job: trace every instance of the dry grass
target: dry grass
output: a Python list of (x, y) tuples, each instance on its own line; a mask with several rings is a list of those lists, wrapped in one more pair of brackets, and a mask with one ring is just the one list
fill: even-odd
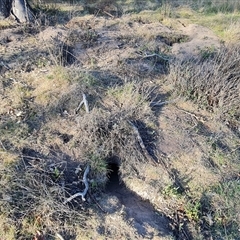
[[(7, 232), (3, 234), (4, 238), (9, 235), (9, 239), (20, 238), (29, 239), (40, 230), (46, 237), (59, 233), (66, 238), (70, 238), (80, 231), (80, 228), (84, 228), (84, 224), (74, 228), (76, 222), (84, 222), (89, 216), (90, 205), (73, 200), (68, 206), (63, 203), (65, 199), (83, 187), (79, 180), (82, 179), (83, 170), (77, 175), (75, 171), (79, 166), (82, 170), (88, 163), (91, 167), (90, 176), (91, 180), (90, 187), (92, 192), (99, 192), (106, 184), (108, 172), (107, 165), (108, 161), (116, 161), (121, 166), (120, 170), (123, 177), (137, 176), (140, 169), (140, 163), (148, 161), (140, 146), (131, 122), (137, 127), (149, 152), (154, 155), (154, 132), (150, 133), (155, 125), (153, 114), (149, 106), (148, 98), (150, 93), (148, 89), (143, 88), (139, 82), (131, 83), (109, 89), (100, 103), (94, 107), (90, 106), (90, 113), (88, 114), (81, 110), (76, 115), (73, 110), (77, 108), (77, 102), (79, 98), (79, 88), (69, 87), (69, 92), (61, 88), (65, 82), (58, 81), (55, 91), (52, 85), (47, 84), (55, 79), (45, 78), (38, 87), (39, 79), (32, 82), (34, 89), (31, 93), (35, 97), (36, 103), (48, 109), (47, 120), (43, 127), (35, 125), (34, 129), (28, 128), (32, 123), (36, 123), (36, 117), (28, 118), (27, 123), (23, 124), (21, 119), (17, 124), (13, 118), (10, 127), (10, 121), (6, 122), (9, 126), (1, 129), (1, 137), (3, 152), (2, 156), (5, 160), (1, 162), (1, 195), (7, 200), (1, 201), (1, 216), (12, 220), (12, 226), (6, 226)], [(59, 96), (55, 95), (56, 100), (49, 104), (36, 96), (41, 94), (42, 97), (48, 99), (41, 91), (45, 89), (43, 85), (47, 87), (49, 94), (53, 95), (57, 89)], [(42, 107), (37, 110), (37, 115), (42, 115)], [(15, 153), (11, 155), (9, 151), (10, 146)], [(53, 76), (62, 76), (60, 71)], [(72, 115), (64, 115), (65, 111)], [(31, 108), (26, 111), (32, 112)], [(11, 159), (7, 160), (6, 155)]]
[[(1, 194), (5, 200), (1, 202), (1, 216), (5, 215), (7, 219), (11, 219), (12, 225), (3, 237), (6, 238), (7, 234), (12, 234), (16, 240), (21, 238), (28, 239), (35, 235), (39, 231), (43, 231), (44, 234), (53, 234), (58, 232), (65, 233), (69, 238), (73, 232), (72, 225), (77, 221), (82, 226), (80, 223), (86, 218), (86, 211), (81, 209), (81, 205), (77, 206), (78, 211), (69, 206), (63, 204), (64, 188), (60, 183), (60, 179), (63, 173), (61, 169), (62, 163), (47, 162), (47, 159), (41, 159), (36, 157), (22, 155), (23, 160), (14, 166), (10, 166), (1, 170), (1, 183)], [(4, 184), (6, 180), (9, 184)], [(15, 229), (20, 229), (17, 231), (13, 230)], [(25, 151), (27, 154), (27, 150), (22, 150)]]
[(239, 46), (231, 46), (229, 47), (223, 47), (217, 52), (203, 52), (199, 59), (195, 59), (185, 62), (177, 62), (172, 64), (170, 68), (170, 73), (167, 78), (174, 84), (177, 94), (185, 96), (199, 104), (200, 107), (205, 108), (218, 114), (219, 117), (238, 132), (240, 111), (239, 106), (240, 99), (239, 95), (240, 87), (240, 81), (239, 70), (240, 64), (239, 59), (240, 53)]
[(236, 45), (239, 41), (240, 37), (240, 21), (237, 21), (233, 20), (227, 28), (226, 26), (226, 28), (223, 32), (223, 39), (227, 41), (228, 42), (235, 43)]
[[(229, 42), (233, 41), (234, 42), (238, 39), (239, 39), (238, 33), (236, 30), (231, 27), (238, 24), (239, 14), (239, 12), (234, 13), (230, 13), (224, 14), (220, 12), (221, 13), (208, 15), (204, 14), (198, 15), (193, 18), (192, 19), (193, 22), (198, 24), (201, 25), (208, 27), (213, 30), (216, 35), (220, 37), (223, 41)], [(228, 35), (226, 35), (226, 30), (228, 33)]]
[(14, 22), (13, 22), (9, 20), (0, 20), (0, 30), (1, 30), (12, 27), (14, 26)]
[[(76, 146), (82, 154), (93, 159), (93, 165), (96, 174), (101, 174), (103, 178), (106, 176), (106, 167), (103, 172), (102, 167), (98, 167), (98, 163), (94, 161), (100, 161), (100, 166), (102, 161), (116, 157), (119, 159), (121, 167), (121, 173), (131, 175), (137, 168), (139, 162), (145, 161), (142, 151), (136, 138), (136, 136), (130, 122), (134, 123), (138, 128), (143, 138), (145, 137), (148, 145), (150, 151), (154, 150), (151, 142), (147, 142), (148, 141), (154, 140), (154, 136), (149, 135), (146, 131), (151, 131), (151, 127), (154, 126), (153, 118), (153, 114), (147, 101), (148, 93), (141, 88), (138, 83), (131, 83), (123, 86), (114, 88), (108, 91), (105, 98), (103, 98), (101, 108), (94, 108), (90, 113), (79, 118), (77, 127), (79, 131), (75, 133), (74, 139)], [(144, 132), (141, 132), (142, 128)]]

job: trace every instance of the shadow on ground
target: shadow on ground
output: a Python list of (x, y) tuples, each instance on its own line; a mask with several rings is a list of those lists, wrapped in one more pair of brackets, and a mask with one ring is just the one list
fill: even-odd
[[(173, 222), (170, 218), (163, 213), (158, 211), (154, 207), (149, 201), (145, 201), (136, 193), (127, 188), (125, 184), (121, 180), (119, 174), (119, 165), (111, 161), (108, 165), (109, 173), (105, 191), (101, 200), (99, 203), (100, 205), (106, 213), (105, 218), (105, 225), (99, 227), (99, 233), (103, 235), (107, 232), (111, 234), (111, 231), (115, 231), (109, 225), (107, 228), (107, 217), (112, 215), (113, 220), (117, 215), (122, 215), (127, 223), (131, 226), (135, 235), (133, 236), (142, 239), (167, 239), (176, 237), (176, 239), (184, 239), (180, 233), (172, 229)], [(185, 232), (188, 232), (188, 236), (191, 240), (191, 236), (184, 225)]]

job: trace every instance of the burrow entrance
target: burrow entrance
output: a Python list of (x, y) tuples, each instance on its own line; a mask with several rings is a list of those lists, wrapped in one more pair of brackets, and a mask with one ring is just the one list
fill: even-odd
[(107, 169), (108, 167), (108, 180), (106, 184), (106, 191), (108, 192), (112, 192), (118, 190), (123, 187), (123, 184), (120, 178), (119, 163), (118, 161), (110, 159), (108, 162)]
[(121, 179), (120, 162), (115, 159), (111, 159), (107, 161), (108, 173), (108, 181), (106, 184), (105, 192), (100, 202), (100, 206), (109, 214), (119, 214), (120, 208), (124, 213), (124, 217), (127, 222), (131, 220), (131, 225), (138, 236), (142, 236), (143, 239), (148, 239), (152, 238), (153, 234), (162, 235), (169, 235), (169, 221), (166, 216), (163, 215), (154, 208), (149, 201), (144, 200), (136, 193), (127, 188), (125, 184)]

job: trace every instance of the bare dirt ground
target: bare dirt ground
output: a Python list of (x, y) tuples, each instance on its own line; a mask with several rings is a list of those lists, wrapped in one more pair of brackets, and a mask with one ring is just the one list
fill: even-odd
[[(69, 87), (69, 83), (53, 80), (50, 85), (42, 79), (51, 77), (51, 67), (57, 63), (62, 65), (69, 69), (76, 67), (88, 72), (89, 78), (85, 80), (89, 82), (101, 81), (101, 86), (96, 88), (96, 92), (115, 85), (122, 85), (126, 79), (142, 79), (144, 84), (158, 87), (160, 101), (166, 101), (172, 90), (171, 86), (161, 83), (160, 79), (166, 72), (166, 66), (168, 61), (173, 58), (184, 59), (201, 54), (204, 49), (220, 47), (220, 41), (209, 29), (193, 24), (182, 26), (175, 30), (167, 27), (158, 22), (148, 22), (130, 15), (114, 19), (110, 18), (90, 16), (76, 17), (63, 25), (46, 27), (39, 29), (16, 26), (9, 29), (1, 30), (0, 40), (1, 108), (0, 113), (2, 119), (10, 118), (22, 120), (30, 116), (28, 110), (41, 106), (36, 112), (47, 109), (53, 99)], [(230, 177), (224, 169), (228, 164), (228, 159), (219, 157), (217, 162), (209, 157), (209, 153), (218, 154), (211, 149), (211, 142), (215, 143), (224, 150), (236, 145), (237, 139), (225, 125), (216, 121), (213, 115), (205, 110), (199, 109), (192, 103), (180, 98), (162, 106), (153, 108), (157, 120), (158, 130), (158, 140), (155, 144), (158, 154), (159, 161), (156, 166), (143, 163), (139, 178), (118, 175), (118, 166), (113, 166), (106, 189), (102, 194), (92, 194), (97, 204), (96, 208), (100, 212), (92, 224), (92, 229), (88, 229), (86, 233), (81, 235), (78, 239), (194, 239), (200, 233), (195, 228), (194, 223), (182, 206), (195, 198), (200, 199), (209, 188), (223, 179)], [(19, 104), (21, 97), (21, 91), (16, 95), (10, 92), (14, 88), (24, 88), (29, 96), (29, 102), (26, 106)], [(46, 120), (43, 116), (39, 116), (36, 123), (40, 127)], [(187, 198), (177, 198), (178, 191), (186, 193)], [(71, 155), (70, 150), (60, 144), (60, 149)], [(239, 175), (238, 170), (232, 169), (231, 177)], [(201, 234), (210, 240), (205, 228)], [(66, 126), (67, 133), (71, 136), (71, 130)], [(49, 98), (41, 98), (49, 93)], [(88, 196), (88, 202), (94, 201)], [(175, 188), (168, 188), (172, 183)], [(66, 114), (71, 114), (70, 109)]]
[[(5, 54), (1, 57), (7, 62), (10, 68), (19, 61), (16, 57), (17, 53), (23, 57), (30, 57), (30, 54), (35, 54), (34, 58), (41, 58), (41, 51), (49, 56), (48, 48), (46, 49), (54, 40), (59, 41), (70, 41), (73, 46), (72, 54), (73, 56), (73, 61), (77, 61), (83, 68), (90, 68), (89, 62), (94, 60), (94, 66), (106, 70), (117, 68), (119, 66), (119, 62), (127, 60), (131, 62), (137, 62), (139, 70), (144, 72), (152, 70), (150, 65), (144, 62), (144, 58), (152, 52), (159, 50), (163, 54), (169, 54), (175, 57), (179, 57), (184, 58), (198, 54), (207, 47), (219, 47), (220, 43), (219, 39), (207, 28), (193, 24), (184, 27), (180, 25), (178, 30), (171, 29), (159, 23), (144, 22), (143, 20), (133, 17), (123, 17), (120, 19), (112, 19), (98, 18), (91, 16), (79, 17), (74, 18), (64, 25), (57, 27), (48, 27), (42, 30), (38, 34), (36, 29), (26, 29), (18, 28), (1, 30), (1, 52)], [(26, 45), (29, 48), (25, 49)], [(25, 33), (24, 31), (30, 31)]]

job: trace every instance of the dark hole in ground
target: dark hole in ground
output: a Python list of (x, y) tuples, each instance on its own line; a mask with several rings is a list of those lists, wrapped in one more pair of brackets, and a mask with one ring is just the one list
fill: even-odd
[(108, 164), (108, 181), (106, 185), (106, 191), (107, 191), (111, 192), (116, 190), (122, 186), (119, 176), (119, 165), (120, 164), (111, 162), (109, 163)]
[[(141, 239), (153, 239), (154, 232), (156, 232), (158, 236), (166, 236), (171, 234), (169, 227), (169, 220), (164, 214), (160, 213), (156, 210), (154, 208), (148, 200), (144, 200), (136, 193), (127, 188), (121, 178), (119, 166), (119, 159), (113, 158), (108, 160), (108, 171), (109, 169), (108, 177), (108, 181), (106, 185), (106, 191), (103, 196), (102, 201), (99, 205), (108, 213), (113, 213), (120, 210), (124, 212), (124, 215), (127, 222), (131, 220), (131, 225), (135, 230), (137, 235), (141, 237)], [(104, 226), (98, 230), (100, 231), (104, 231)]]

